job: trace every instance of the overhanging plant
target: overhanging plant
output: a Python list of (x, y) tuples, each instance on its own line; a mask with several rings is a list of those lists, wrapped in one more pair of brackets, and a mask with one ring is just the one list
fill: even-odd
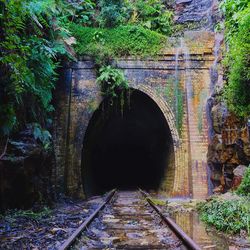
[(118, 69), (115, 68), (110, 65), (106, 66), (104, 66), (99, 69), (99, 76), (97, 79), (97, 83), (101, 86), (101, 90), (103, 94), (104, 97), (111, 98), (111, 99), (116, 97), (123, 92), (123, 91), (128, 89), (128, 83), (126, 79), (122, 70)]

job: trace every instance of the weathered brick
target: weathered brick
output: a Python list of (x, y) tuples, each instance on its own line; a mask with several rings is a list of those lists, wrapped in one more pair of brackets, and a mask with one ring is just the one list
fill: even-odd
[[(208, 142), (207, 136), (206, 101), (210, 94), (210, 79), (209, 70), (214, 60), (213, 53), (213, 35), (207, 32), (200, 34), (195, 34), (186, 40), (187, 45), (190, 49), (190, 64), (191, 86), (186, 86), (185, 81), (187, 80), (186, 71), (186, 62), (183, 54), (180, 54), (178, 62), (178, 75), (179, 83), (183, 97), (182, 133), (179, 135), (176, 125), (177, 116), (174, 111), (175, 103), (171, 103), (171, 99), (172, 89), (176, 75), (176, 62), (175, 58), (176, 48), (169, 48), (156, 60), (151, 59), (145, 60), (140, 60), (130, 57), (118, 60), (114, 64), (124, 70), (124, 73), (129, 83), (130, 87), (141, 91), (149, 96), (160, 108), (170, 128), (174, 144), (174, 153), (173, 160), (168, 169), (164, 178), (160, 191), (173, 196), (190, 196), (190, 192), (196, 198), (204, 198), (207, 194), (206, 154)], [(86, 129), (95, 109), (98, 107), (102, 100), (100, 90), (96, 83), (96, 76), (93, 62), (89, 60), (81, 61), (72, 65), (72, 79), (70, 87), (67, 91), (58, 90), (57, 109), (59, 109), (55, 118), (57, 126), (55, 133), (55, 143), (57, 164), (55, 169), (57, 181), (61, 186), (64, 178), (67, 193), (76, 196), (83, 196), (82, 180), (81, 175), (85, 173), (81, 163), (83, 142)], [(187, 97), (187, 87), (192, 88), (192, 96)]]

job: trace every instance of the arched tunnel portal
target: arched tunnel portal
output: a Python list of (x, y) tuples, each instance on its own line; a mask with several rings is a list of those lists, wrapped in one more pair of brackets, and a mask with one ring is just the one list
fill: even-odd
[(93, 115), (89, 123), (85, 136), (83, 144), (82, 161), (82, 175), (85, 194), (89, 196), (100, 194), (114, 188), (129, 190), (139, 187), (146, 190), (159, 190), (169, 168), (171, 164), (174, 164), (174, 146), (170, 128), (162, 111), (153, 99), (141, 91), (133, 89), (131, 89), (115, 98), (105, 98)]

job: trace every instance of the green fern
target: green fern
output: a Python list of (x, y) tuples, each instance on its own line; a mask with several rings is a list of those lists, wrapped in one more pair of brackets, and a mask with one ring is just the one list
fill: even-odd
[(0, 18), (0, 30), (1, 38), (0, 42), (1, 54), (0, 70), (5, 73), (0, 75), (0, 134), (9, 134), (14, 128), (22, 125), (23, 123), (36, 121), (44, 125), (49, 113), (54, 110), (51, 105), (52, 93), (57, 77), (56, 71), (59, 65), (58, 60), (61, 56), (70, 56), (68, 52), (64, 41), (69, 35), (63, 21), (67, 12), (67, 3), (61, 0), (34, 0), (28, 1), (4, 0), (0, 0), (1, 13)]
[(110, 97), (112, 98), (117, 97), (117, 94), (122, 91), (128, 89), (128, 83), (122, 71), (113, 67), (109, 65), (102, 67), (99, 71), (99, 76), (97, 79), (97, 83), (101, 85), (101, 88), (103, 93), (105, 97)]

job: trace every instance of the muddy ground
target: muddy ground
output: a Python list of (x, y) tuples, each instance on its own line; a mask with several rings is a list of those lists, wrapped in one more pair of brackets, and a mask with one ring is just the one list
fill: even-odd
[(30, 249), (34, 250), (43, 249), (49, 249), (47, 250), (57, 249), (74, 231), (98, 206), (102, 202), (102, 198), (98, 197), (95, 197), (88, 201), (79, 201), (65, 200), (55, 205), (54, 209), (44, 208), (38, 212), (15, 210), (8, 211), (5, 215), (0, 217), (0, 249), (5, 250), (12, 249), (10, 250)]

